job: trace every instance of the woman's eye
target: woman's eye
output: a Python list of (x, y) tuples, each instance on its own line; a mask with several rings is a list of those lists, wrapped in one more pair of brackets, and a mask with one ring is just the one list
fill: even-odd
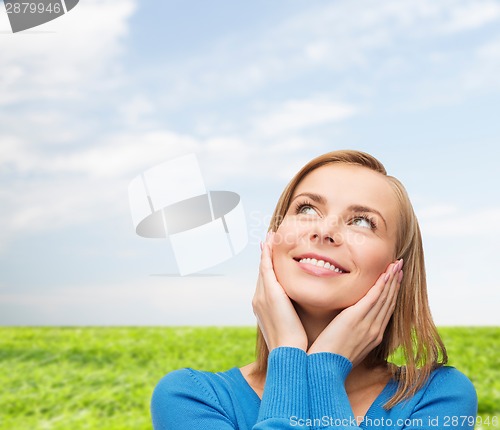
[(353, 219), (352, 224), (360, 227), (373, 229), (374, 226), (372, 221), (366, 218), (362, 217), (358, 217)]
[(297, 213), (301, 214), (312, 215), (316, 215), (318, 214), (315, 209), (311, 206), (307, 205), (304, 205), (300, 207)]

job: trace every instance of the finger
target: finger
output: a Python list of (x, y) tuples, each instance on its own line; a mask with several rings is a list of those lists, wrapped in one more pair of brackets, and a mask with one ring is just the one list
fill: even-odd
[(386, 302), (377, 316), (373, 324), (379, 325), (383, 333), (388, 323), (390, 318), (393, 314), (402, 278), (402, 271), (399, 267), (398, 273), (394, 274), (391, 284), (390, 289), (390, 293), (387, 298)]
[(381, 295), (381, 299), (382, 305), (379, 313), (384, 313), (390, 306), (395, 293), (398, 282), (399, 275), (403, 262), (402, 260), (398, 260), (390, 270), (390, 275), (389, 279), (385, 285), (384, 290)]
[(376, 346), (383, 340), (383, 336), (386, 328), (394, 309), (395, 299), (397, 288), (400, 270), (400, 265), (397, 263), (389, 267), (389, 273), (383, 276), (384, 285), (383, 286), (383, 294), (381, 293), (376, 303), (371, 307), (364, 320), (365, 323), (370, 327), (369, 331), (370, 341), (366, 348), (368, 352)]
[(348, 308), (346, 308), (343, 312), (349, 311), (350, 313), (355, 312), (357, 313), (360, 319), (365, 320), (368, 316), (374, 306), (375, 306), (382, 291), (383, 286), (385, 282), (383, 278), (385, 274), (381, 274), (376, 282), (360, 300), (356, 303)]
[(381, 330), (384, 332), (394, 312), (395, 307), (396, 305), (398, 294), (400, 288), (403, 275), (403, 271), (401, 270), (398, 274), (397, 278), (397, 282), (395, 287), (394, 290), (394, 294), (392, 298), (391, 302), (386, 313), (385, 314), (384, 318), (381, 323)]
[(393, 276), (393, 269), (396, 265), (393, 263), (388, 267), (387, 271), (380, 275), (380, 276), (374, 285), (362, 299), (357, 303), (359, 304), (363, 303), (364, 311), (364, 319), (370, 320), (374, 320), (380, 311), (385, 301), (388, 290), (387, 286), (392, 282)]
[(293, 307), (288, 296), (282, 286), (277, 279), (272, 260), (272, 246), (273, 234), (271, 231), (267, 237), (263, 247), (259, 275), (260, 275), (254, 298), (254, 303), (258, 306), (264, 303), (268, 303), (263, 306), (276, 306), (280, 307), (285, 306), (286, 309)]
[(260, 273), (264, 273), (267, 270), (269, 270), (271, 264), (270, 253), (271, 252), (269, 248), (268, 243), (267, 236), (265, 241), (261, 243), (261, 249), (262, 249), (259, 269)]
[(266, 270), (266, 267), (269, 265), (268, 258), (266, 249), (267, 237), (266, 237), (265, 241), (260, 242), (261, 253), (260, 260), (258, 276), (254, 296), (254, 303), (257, 298), (261, 298), (264, 294), (264, 277), (263, 275)]
[(266, 240), (261, 257), (261, 272), (265, 283), (269, 282), (270, 283), (277, 283), (277, 279), (274, 270), (272, 259), (272, 247), (271, 243), (272, 237), (271, 233)]
[(272, 231), (269, 231), (266, 236), (266, 244), (269, 250), (269, 253), (272, 259), (273, 248), (272, 250), (272, 247), (274, 238), (274, 234), (276, 234)]
[(265, 258), (264, 254), (265, 242), (260, 241), (260, 245), (261, 251), (260, 259), (258, 276), (256, 285), (255, 296), (262, 290), (263, 276), (263, 267)]
[(398, 272), (400, 268), (401, 263), (398, 261), (389, 265), (389, 266), (386, 272), (379, 277), (378, 281), (370, 291), (374, 290), (372, 297), (371, 295), (372, 304), (366, 313), (365, 318), (369, 321), (374, 321), (379, 317), (381, 313), (385, 315), (386, 310), (391, 301), (393, 289), (393, 285), (398, 276)]
[(387, 301), (386, 305), (389, 307), (396, 300), (398, 293), (402, 280), (403, 273), (402, 268), (403, 264), (403, 260), (402, 259), (399, 261), (397, 273), (394, 275), (387, 299)]

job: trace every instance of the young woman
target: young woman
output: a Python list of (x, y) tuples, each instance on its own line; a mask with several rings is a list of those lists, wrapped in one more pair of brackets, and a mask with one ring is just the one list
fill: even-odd
[[(171, 372), (158, 383), (153, 395), (151, 408), (154, 429), (261, 430), (302, 428), (315, 429), (408, 429), (473, 428), (477, 410), (477, 397), (471, 382), (455, 368), (446, 366), (447, 353), (432, 320), (428, 304), (422, 242), (418, 223), (405, 189), (397, 179), (388, 175), (380, 162), (368, 154), (356, 151), (335, 151), (315, 158), (300, 170), (284, 190), (276, 207), (266, 241), (261, 246), (262, 251), (259, 275), (253, 305), (258, 324), (257, 361), (246, 366), (216, 373), (184, 369)], [(405, 361), (401, 368), (387, 361), (394, 352)]]

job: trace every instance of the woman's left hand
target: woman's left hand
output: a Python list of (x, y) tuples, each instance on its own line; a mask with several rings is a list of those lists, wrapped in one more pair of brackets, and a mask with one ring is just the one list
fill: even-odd
[(403, 274), (402, 269), (403, 261), (401, 260), (389, 265), (387, 271), (381, 275), (373, 287), (367, 292), (365, 296), (356, 303), (340, 312), (320, 334), (308, 350), (308, 354), (320, 352), (332, 352), (343, 356), (350, 360), (354, 366), (360, 363), (368, 354), (372, 350), (381, 343), (386, 328), (395, 308), (396, 300)]

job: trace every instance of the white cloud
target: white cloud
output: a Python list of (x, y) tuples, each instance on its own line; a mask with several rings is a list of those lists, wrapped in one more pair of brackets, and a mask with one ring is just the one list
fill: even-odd
[(480, 46), (477, 50), (477, 58), (484, 60), (488, 60), (493, 59), (500, 60), (500, 38), (496, 38), (495, 40), (490, 40), (484, 44)]
[(495, 1), (479, 1), (475, 0), (473, 1), (458, 3), (453, 2), (453, 7), (450, 7), (449, 20), (442, 26), (442, 31), (446, 33), (453, 33), (475, 29), (500, 20), (500, 4)]
[(0, 213), (0, 222), (2, 226), (0, 233), (0, 250), (5, 251), (11, 240), (22, 236), (44, 231), (59, 231), (69, 226), (79, 225), (101, 219), (115, 218), (128, 211), (128, 204), (126, 190), (128, 184), (124, 181), (107, 181), (84, 178), (79, 180), (56, 177), (35, 182), (13, 181), (0, 191), (0, 205), (3, 209)]
[(458, 88), (469, 93), (474, 93), (498, 90), (500, 89), (500, 84), (498, 78), (500, 71), (500, 36), (479, 45), (471, 55), (472, 59), (470, 67), (464, 69), (459, 76)]
[(0, 242), (4, 247), (9, 240), (21, 234), (28, 234), (40, 231), (50, 231), (114, 216), (128, 211), (128, 183), (135, 175), (160, 162), (186, 153), (199, 151), (201, 144), (192, 138), (166, 131), (118, 134), (105, 137), (92, 146), (57, 152), (50, 151), (45, 147), (7, 136), (1, 138), (3, 144), (0, 148), (0, 170), (13, 175), (3, 185), (0, 191), (0, 221), (3, 227), (0, 233)]
[(480, 209), (472, 212), (461, 209), (451, 205), (439, 205), (425, 208), (418, 211), (418, 216), (424, 237), (426, 236), (441, 237), (467, 237), (481, 235), (489, 237), (500, 234), (500, 208), (495, 207)]
[(123, 117), (125, 122), (130, 126), (139, 126), (143, 128), (148, 126), (147, 121), (148, 116), (154, 112), (155, 107), (153, 102), (149, 99), (142, 95), (137, 95), (123, 102), (123, 104), (118, 108)]
[(63, 173), (88, 177), (105, 178), (118, 178), (136, 171), (145, 166), (189, 152), (194, 152), (200, 150), (200, 142), (190, 136), (179, 134), (165, 130), (157, 131), (118, 133), (102, 137), (96, 143), (53, 153), (44, 146), (26, 142), (7, 136), (1, 139), (7, 143), (2, 149), (3, 156), (0, 162), (0, 167), (10, 167), (21, 173), (43, 173), (51, 175)]
[(309, 98), (311, 99), (291, 100), (287, 101), (268, 112), (264, 113), (253, 121), (257, 133), (266, 136), (273, 136), (283, 134), (293, 134), (303, 129), (311, 127), (340, 121), (348, 118), (352, 116), (356, 113), (356, 109), (350, 105), (334, 102), (320, 98)]
[[(470, 76), (483, 67), (484, 58), (478, 58), (476, 65), (470, 58), (481, 39), (473, 40), (452, 55), (442, 55), (450, 50), (450, 38), (462, 36), (500, 21), (500, 5), (490, 0), (470, 0), (466, 2), (421, 0), (402, 2), (395, 0), (381, 2), (368, 0), (360, 2), (315, 3), (293, 15), (285, 15), (283, 19), (249, 40), (248, 35), (236, 33), (204, 50), (172, 64), (166, 59), (163, 67), (148, 71), (148, 77), (165, 85), (162, 105), (175, 110), (196, 100), (206, 101), (253, 94), (288, 83), (310, 86), (318, 80), (341, 95), (366, 92), (365, 85), (373, 95), (383, 85), (403, 89), (397, 95), (419, 101), (420, 97), (433, 97), (437, 105), (452, 93), (456, 97), (462, 97), (481, 88), (489, 88), (493, 83), (491, 78), (484, 82), (478, 78), (476, 87), (462, 86)], [(407, 88), (404, 78), (414, 79), (414, 85)], [(440, 58), (439, 71), (432, 68), (436, 58)], [(434, 49), (430, 56), (425, 55), (430, 45)], [(361, 78), (353, 73), (363, 73)], [(325, 79), (328, 72), (331, 80)]]
[(44, 99), (81, 99), (89, 88), (109, 87), (115, 85), (119, 71), (115, 67), (115, 61), (122, 51), (122, 41), (127, 33), (127, 21), (135, 9), (133, 0), (108, 0), (104, 1), (90, 0), (79, 3), (77, 7), (65, 15), (44, 25), (43, 30), (35, 33), (23, 32), (8, 36), (4, 34), (0, 39), (0, 68), (2, 72), (0, 79), (0, 105)]
[(457, 213), (459, 209), (455, 206), (450, 204), (441, 204), (420, 208), (416, 210), (419, 220), (430, 219), (442, 216), (452, 215)]

